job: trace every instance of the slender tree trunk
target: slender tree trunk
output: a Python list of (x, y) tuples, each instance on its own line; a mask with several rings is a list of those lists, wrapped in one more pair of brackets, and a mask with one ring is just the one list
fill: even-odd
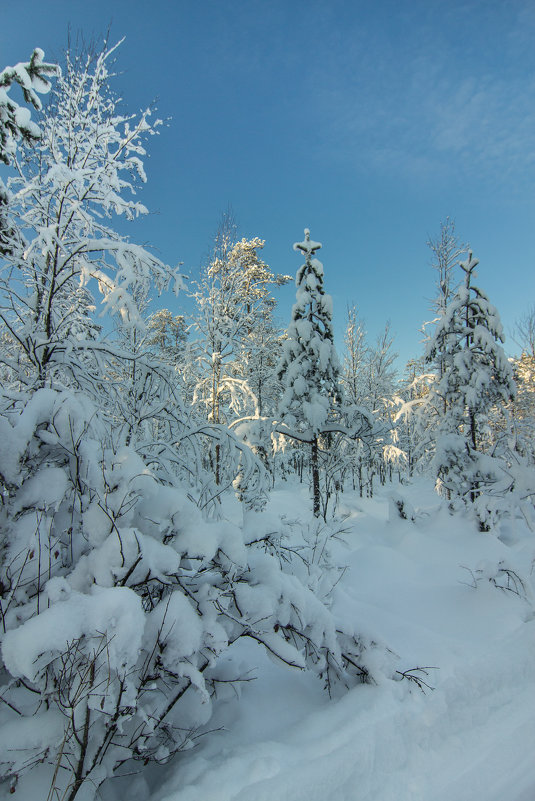
[[(218, 424), (219, 422), (219, 389), (221, 369), (221, 361), (219, 353), (212, 353), (212, 412), (211, 414), (212, 422)], [(218, 487), (220, 484), (220, 445), (216, 443), (215, 450), (215, 482)]]
[[(469, 408), (470, 433), (470, 437), (473, 450), (477, 453), (477, 440), (476, 423), (475, 414), (473, 410)], [(470, 494), (470, 498), (472, 505), (477, 499), (479, 486), (479, 482), (474, 482), (471, 489)]]
[(317, 437), (314, 438), (311, 444), (311, 463), (313, 492), (313, 513), (315, 517), (320, 517), (320, 485), (319, 476), (318, 453), (318, 446)]

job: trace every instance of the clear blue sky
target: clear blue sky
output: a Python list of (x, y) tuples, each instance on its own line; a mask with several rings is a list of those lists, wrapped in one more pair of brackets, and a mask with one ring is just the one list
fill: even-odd
[[(419, 326), (427, 319), (434, 278), (426, 242), (447, 215), (454, 217), (459, 235), (470, 242), (480, 262), (479, 283), (499, 309), (507, 333), (535, 301), (535, 3), (531, 0), (322, 0), (153, 0), (146, 2), (119, 0), (23, 0), (3, 4), (0, 32), (0, 67), (27, 59), (35, 45), (44, 48), (47, 58), (60, 60), (69, 29), (100, 41), (111, 22), (111, 41), (126, 38), (117, 55), (120, 74), (114, 83), (128, 110), (135, 111), (157, 99), (158, 116), (170, 119), (167, 128), (151, 143), (147, 185), (140, 198), (155, 214), (130, 226), (132, 240), (154, 244), (168, 263), (184, 262), (184, 271), (195, 274), (222, 212), (231, 204), (243, 235), (266, 238), (264, 257), (274, 271), (294, 273), (301, 262), (291, 248), (306, 226), (324, 246), (319, 255), (325, 266), (326, 288), (334, 297), (337, 335), (341, 338), (347, 301), (355, 301), (373, 339), (389, 318), (402, 360), (419, 355)], [(282, 290), (279, 317), (286, 323), (290, 313), (293, 289)]]

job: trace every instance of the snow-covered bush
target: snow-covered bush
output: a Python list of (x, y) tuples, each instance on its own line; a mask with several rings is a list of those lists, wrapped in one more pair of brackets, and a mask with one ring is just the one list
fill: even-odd
[(131, 447), (112, 448), (105, 423), (88, 401), (77, 393), (41, 388), (21, 409), (14, 406), (0, 419), (2, 427), (2, 655), (7, 673), (2, 688), (1, 723), (23, 739), (29, 717), (37, 735), (27, 747), (7, 751), (2, 757), (2, 774), (11, 778), (40, 761), (50, 766), (49, 780), (68, 799), (99, 784), (128, 759), (165, 761), (170, 755), (191, 745), (191, 735), (211, 717), (211, 691), (218, 678), (218, 659), (239, 637), (250, 637), (263, 645), (273, 656), (294, 667), (314, 669), (330, 687), (335, 682), (367, 679), (361, 645), (352, 632), (339, 632), (327, 607), (315, 594), (323, 577), (319, 568), (327, 544), (323, 543), (314, 567), (304, 581), (280, 561), (281, 544), (267, 548), (265, 538), (245, 537), (239, 526), (221, 521), (206, 521), (185, 490), (162, 482)]
[(488, 582), (497, 589), (505, 593), (512, 593), (526, 602), (533, 611), (535, 602), (529, 576), (522, 575), (518, 568), (502, 558), (498, 563), (487, 560), (483, 560), (477, 564), (475, 568), (463, 567), (468, 573), (471, 579), (466, 584), (476, 589), (480, 583)]

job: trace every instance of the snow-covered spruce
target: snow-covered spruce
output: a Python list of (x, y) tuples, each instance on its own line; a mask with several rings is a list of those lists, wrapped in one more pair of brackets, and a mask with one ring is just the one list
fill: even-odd
[(334, 347), (332, 321), (332, 298), (325, 293), (323, 285), (323, 264), (313, 256), (321, 247), (320, 243), (310, 241), (310, 231), (306, 228), (304, 242), (295, 243), (293, 247), (305, 254), (305, 263), (298, 269), (296, 277), (296, 302), (292, 309), (292, 315), (283, 347), (283, 355), (277, 370), (284, 383), (284, 392), (279, 409), (281, 418), (291, 426), (295, 425), (302, 431), (310, 431), (316, 436), (328, 420), (333, 400), (338, 394), (339, 363)]
[(506, 496), (512, 497), (514, 481), (506, 456), (497, 449), (495, 438), (490, 437), (489, 420), (493, 408), (503, 409), (515, 395), (515, 386), (511, 366), (500, 344), (503, 340), (503, 331), (497, 310), (482, 291), (471, 282), (478, 262), (470, 253), (467, 261), (461, 264), (465, 279), (438, 321), (434, 333), (427, 346), (426, 359), (429, 363), (439, 363), (440, 371), (429, 400), (442, 409), (437, 437), (434, 464), (439, 489), (453, 502), (461, 502), (474, 510), (481, 528), (487, 530), (508, 504)]
[(288, 428), (288, 436), (310, 443), (314, 514), (317, 518), (320, 513), (320, 498), (318, 452), (318, 436), (332, 417), (333, 407), (339, 397), (339, 364), (334, 345), (332, 322), (332, 298), (325, 293), (323, 285), (323, 264), (313, 256), (322, 244), (311, 240), (309, 230), (305, 229), (305, 240), (294, 244), (294, 250), (302, 252), (306, 260), (296, 273), (296, 301), (292, 309), (292, 316), (283, 345), (283, 354), (276, 371), (285, 388), (279, 407), (279, 418)]

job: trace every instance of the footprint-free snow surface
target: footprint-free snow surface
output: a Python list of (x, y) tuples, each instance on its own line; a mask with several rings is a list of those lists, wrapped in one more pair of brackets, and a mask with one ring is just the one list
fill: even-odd
[[(502, 526), (499, 534), (480, 533), (464, 518), (450, 516), (427, 485), (400, 489), (418, 512), (414, 521), (399, 519), (387, 489), (371, 500), (346, 495), (338, 513), (345, 515), (343, 542), (333, 541), (334, 559), (349, 566), (334, 589), (334, 608), (338, 616), (355, 622), (357, 630), (389, 647), (396, 671), (430, 668), (416, 674), (430, 686), (421, 691), (414, 681), (382, 679), (375, 685), (360, 685), (334, 700), (327, 697), (317, 679), (269, 660), (255, 643), (244, 643), (234, 655), (245, 675), (256, 680), (242, 683), (240, 696), (230, 693), (209, 725), (214, 730), (167, 768), (167, 780), (158, 792), (152, 791), (151, 801), (535, 801), (535, 621), (533, 611), (533, 559), (535, 555), (535, 535), (522, 520)], [(306, 515), (307, 501), (303, 493), (280, 490), (273, 495), (266, 514)], [(151, 791), (142, 775), (131, 785), (130, 801), (145, 801)]]

